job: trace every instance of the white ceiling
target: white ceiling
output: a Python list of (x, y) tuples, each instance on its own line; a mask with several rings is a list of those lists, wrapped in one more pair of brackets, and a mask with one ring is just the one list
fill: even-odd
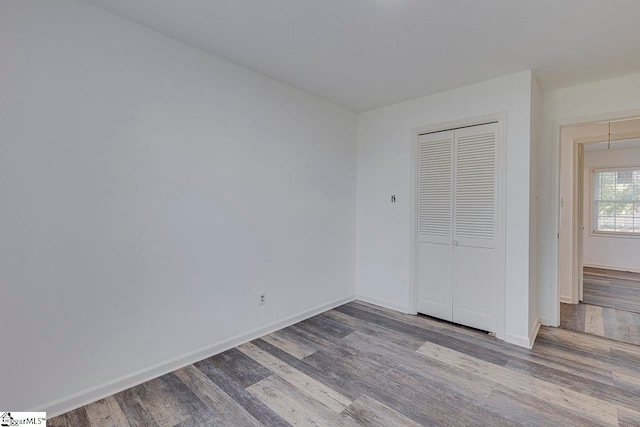
[(633, 73), (640, 72), (640, 0), (178, 0), (86, 0), (105, 9), (280, 81), (354, 110), (362, 111), (527, 69), (533, 69), (546, 90)]

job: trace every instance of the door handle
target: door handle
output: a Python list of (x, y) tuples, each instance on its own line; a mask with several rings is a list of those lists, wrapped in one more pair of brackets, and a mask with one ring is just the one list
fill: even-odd
[(457, 240), (453, 240), (453, 245), (457, 246), (459, 242)]

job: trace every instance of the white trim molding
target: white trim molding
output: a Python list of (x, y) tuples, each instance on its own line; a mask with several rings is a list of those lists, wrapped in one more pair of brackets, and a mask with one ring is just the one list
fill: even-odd
[(528, 348), (533, 348), (536, 339), (540, 329), (542, 325), (542, 323), (540, 319), (539, 318), (534, 327), (531, 331), (529, 337), (529, 344)]
[(355, 300), (355, 295), (350, 295), (312, 308), (267, 325), (233, 337), (187, 354), (101, 384), (38, 406), (29, 410), (35, 412), (46, 411), (49, 418), (65, 413), (145, 382), (207, 358), (289, 326), (316, 315)]
[(528, 337), (524, 336), (516, 335), (507, 333), (505, 336), (505, 341), (512, 344), (531, 349), (534, 344), (540, 328), (541, 326), (541, 322), (542, 321), (538, 320), (535, 325), (530, 332)]
[(563, 296), (561, 294), (560, 299), (560, 301), (561, 303), (574, 304), (574, 303), (571, 297)]
[(418, 314), (414, 312), (411, 312), (409, 307), (407, 306), (397, 304), (388, 302), (383, 300), (363, 295), (356, 295), (356, 300), (358, 300), (375, 305), (397, 311), (402, 313), (409, 314)]
[(560, 156), (561, 128), (591, 124), (610, 121), (636, 118), (640, 117), (640, 109), (607, 113), (554, 120), (551, 123), (551, 148), (549, 152), (551, 169), (551, 197), (550, 222), (551, 226), (548, 237), (550, 242), (554, 242), (548, 252), (550, 269), (550, 279), (551, 291), (549, 295), (550, 305), (549, 322), (551, 326), (559, 326), (560, 318), (560, 305), (561, 299), (559, 281), (559, 240), (556, 235), (560, 230)]

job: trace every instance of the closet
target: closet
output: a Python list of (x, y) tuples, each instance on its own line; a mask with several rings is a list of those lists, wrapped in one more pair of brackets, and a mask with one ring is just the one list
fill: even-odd
[(446, 131), (423, 134), (418, 136), (417, 230), (418, 234), (417, 263), (417, 312), (487, 331), (496, 332), (496, 292), (498, 233), (498, 188), (497, 161), (498, 123), (489, 123)]

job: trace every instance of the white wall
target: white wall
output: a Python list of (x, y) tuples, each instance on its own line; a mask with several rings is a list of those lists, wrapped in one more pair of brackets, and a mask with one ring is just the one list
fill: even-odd
[[(56, 412), (65, 406), (64, 398), (92, 387), (109, 391), (109, 381), (131, 375), (204, 349), (238, 336), (355, 294), (355, 215), (356, 115), (350, 112), (185, 45), (82, 2), (62, 0), (4, 1), (0, 3), (0, 272), (0, 335), (2, 342), (0, 402), (3, 408), (22, 410), (42, 405), (48, 410), (57, 398)], [(258, 292), (267, 291), (267, 305), (258, 308)]]
[[(411, 279), (410, 262), (410, 249), (411, 129), (498, 112), (507, 112), (506, 230), (506, 339), (521, 343), (528, 342), (529, 333), (529, 208), (532, 75), (527, 71), (358, 114), (357, 248), (357, 294), (369, 300), (409, 312)], [(390, 203), (391, 194), (397, 194), (397, 204)]]
[(640, 237), (618, 236), (612, 236), (600, 234), (591, 234), (592, 215), (591, 210), (592, 192), (591, 188), (592, 168), (613, 167), (640, 166), (640, 148), (630, 148), (628, 149), (616, 149), (585, 152), (584, 173), (585, 180), (584, 207), (585, 228), (583, 236), (583, 246), (584, 250), (583, 261), (585, 265), (590, 266), (640, 272)]
[(614, 118), (622, 113), (640, 109), (640, 74), (627, 76), (549, 92), (543, 94), (543, 119), (541, 133), (543, 140), (540, 146), (538, 174), (540, 197), (539, 212), (540, 216), (539, 231), (540, 253), (545, 255), (539, 260), (539, 280), (541, 284), (539, 298), (540, 315), (543, 323), (556, 325), (558, 320), (558, 307), (556, 303), (558, 297), (554, 293), (558, 288), (558, 241), (557, 234), (559, 230), (559, 187), (559, 130), (557, 126), (576, 120), (590, 121), (586, 118), (601, 119), (607, 115)]

